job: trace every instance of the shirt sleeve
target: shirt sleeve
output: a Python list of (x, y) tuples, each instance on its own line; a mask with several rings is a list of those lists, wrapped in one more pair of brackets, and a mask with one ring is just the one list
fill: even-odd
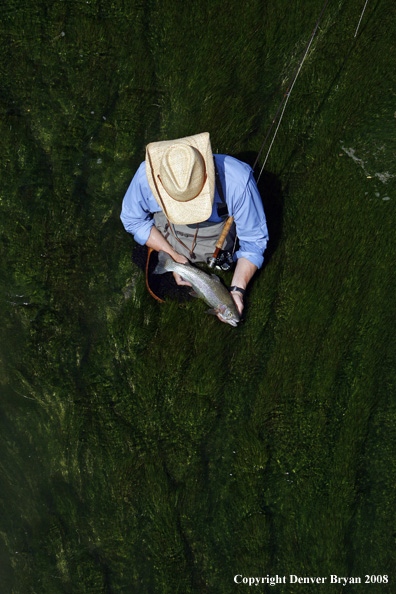
[(149, 206), (149, 197), (141, 176), (145, 175), (144, 168), (144, 163), (142, 163), (135, 175), (124, 197), (122, 205), (122, 209), (120, 217), (126, 231), (134, 235), (135, 241), (143, 246), (146, 243), (149, 237), (151, 229), (154, 223), (153, 216)]
[(245, 187), (235, 186), (233, 193), (233, 206), (232, 211), (235, 221), (237, 234), (239, 241), (239, 249), (234, 256), (238, 259), (243, 256), (259, 268), (263, 265), (264, 259), (263, 255), (267, 245), (268, 239), (268, 232), (265, 214), (261, 198), (252, 171), (250, 173)]

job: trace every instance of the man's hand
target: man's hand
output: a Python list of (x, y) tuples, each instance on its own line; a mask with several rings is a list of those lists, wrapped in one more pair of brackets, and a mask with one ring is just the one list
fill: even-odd
[(231, 295), (236, 305), (238, 312), (241, 317), (244, 308), (244, 304), (243, 297), (242, 293), (235, 291), (231, 291)]
[[(169, 254), (176, 262), (181, 263), (188, 263), (188, 259), (184, 256), (176, 252), (158, 230), (153, 224), (151, 229), (149, 238), (146, 243), (147, 247), (154, 249), (156, 251), (163, 251)], [(191, 284), (183, 280), (181, 276), (174, 272), (173, 274), (177, 284), (180, 285), (191, 286)]]
[[(238, 311), (238, 312), (241, 317), (244, 308), (243, 295), (239, 292), (235, 292), (235, 291), (230, 293), (234, 301)], [(221, 317), (219, 313), (217, 316), (220, 321), (227, 324), (227, 323), (228, 322)]]
[[(245, 258), (242, 257), (238, 259), (236, 267), (234, 273), (231, 285), (236, 286), (242, 289), (246, 289), (249, 282), (257, 269), (257, 267)], [(230, 293), (234, 301), (238, 311), (238, 312), (241, 317), (244, 307), (244, 299), (243, 294), (239, 291), (231, 291)]]
[[(177, 284), (181, 286), (192, 286), (190, 282), (185, 281), (182, 276), (175, 272), (173, 272), (173, 275)], [(179, 263), (184, 264), (189, 262), (187, 258), (184, 256), (175, 252), (174, 260), (178, 262)]]

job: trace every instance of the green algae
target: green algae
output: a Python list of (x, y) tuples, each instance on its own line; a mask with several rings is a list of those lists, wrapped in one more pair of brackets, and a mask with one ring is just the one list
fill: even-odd
[[(132, 242), (118, 221), (122, 197), (149, 141), (209, 130), (215, 152), (257, 153), (321, 10), (316, 2), (172, 2), (6, 2), (1, 9), (1, 220), (1, 462), (0, 591), (16, 593), (98, 592), (229, 593), (237, 589), (233, 575), (365, 576), (389, 574), (391, 583), (349, 586), (323, 584), (321, 592), (393, 592), (395, 557), (395, 326), (392, 308), (395, 292), (394, 64), (396, 50), (392, 34), (396, 16), (391, 1), (369, 2), (357, 38), (353, 37), (362, 8), (361, 2), (330, 3), (292, 94), (260, 187), (272, 231), (266, 264), (249, 289), (245, 322), (235, 330), (206, 317), (203, 302), (156, 304), (146, 292), (142, 274), (131, 261)], [(302, 592), (303, 585), (277, 585), (277, 592)], [(269, 172), (281, 188), (275, 197)]]

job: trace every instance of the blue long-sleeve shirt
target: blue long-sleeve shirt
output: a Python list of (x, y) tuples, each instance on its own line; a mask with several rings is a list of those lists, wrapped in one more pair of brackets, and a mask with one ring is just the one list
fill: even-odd
[[(268, 240), (268, 233), (265, 215), (260, 195), (250, 166), (230, 156), (216, 154), (214, 156), (228, 210), (229, 215), (234, 217), (239, 244), (239, 250), (235, 253), (236, 258), (244, 257), (260, 269), (264, 260), (263, 256)], [(152, 214), (161, 210), (151, 191), (147, 179), (144, 161), (138, 169), (124, 197), (122, 206), (121, 219), (126, 231), (133, 234), (136, 242), (143, 245), (147, 242), (154, 222)], [(216, 187), (212, 212), (207, 222), (220, 222), (220, 218), (217, 213), (217, 207), (221, 200)]]

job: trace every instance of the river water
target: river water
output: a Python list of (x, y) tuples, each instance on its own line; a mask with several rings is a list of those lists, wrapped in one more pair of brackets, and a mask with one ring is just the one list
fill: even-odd
[[(1, 142), (1, 240), (0, 591), (5, 594), (110, 593), (230, 593), (249, 589), (238, 581), (254, 576), (269, 576), (254, 591), (288, 594), (316, 589), (292, 578), (324, 578), (320, 593), (385, 593), (395, 591), (395, 324), (393, 312), (395, 289), (395, 121), (395, 8), (390, 0), (368, 2), (356, 39), (354, 34), (363, 6), (359, 1), (329, 3), (292, 94), (260, 184), (271, 236), (264, 264), (248, 290), (245, 320), (236, 330), (207, 315), (202, 301), (156, 303), (146, 291), (143, 275), (132, 256), (134, 244), (119, 222), (122, 198), (149, 142), (210, 130), (213, 150), (253, 162), (319, 16), (321, 6), (313, 0), (173, 2), (4, 0), (0, 9)], [(269, 577), (286, 577), (273, 587)]]

